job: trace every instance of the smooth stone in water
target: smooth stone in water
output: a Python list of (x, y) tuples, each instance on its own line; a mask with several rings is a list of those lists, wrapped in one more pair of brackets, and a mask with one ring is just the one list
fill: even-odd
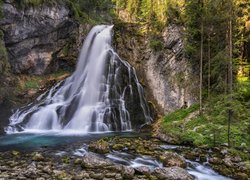
[(164, 152), (164, 154), (159, 158), (163, 160), (163, 165), (166, 167), (179, 166), (177, 167), (186, 168), (187, 166), (184, 158), (176, 153), (170, 152)]
[(145, 166), (139, 166), (141, 167), (136, 167), (135, 170), (136, 173), (146, 175), (150, 175), (151, 173), (151, 171), (149, 167)]
[(107, 169), (113, 166), (115, 166), (115, 164), (109, 160), (103, 158), (93, 153), (88, 153), (82, 158), (82, 162), (81, 164), (83, 168), (89, 168), (93, 169), (98, 168)]
[(186, 170), (179, 167), (171, 167), (169, 168), (155, 168), (154, 172), (152, 174), (158, 178), (158, 179), (169, 180), (192, 180), (194, 179)]

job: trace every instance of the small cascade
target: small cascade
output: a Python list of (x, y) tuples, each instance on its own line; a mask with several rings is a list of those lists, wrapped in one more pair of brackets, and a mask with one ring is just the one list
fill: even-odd
[(80, 54), (75, 72), (65, 80), (59, 83), (42, 95), (34, 102), (25, 107), (18, 109), (10, 118), (10, 122), (9, 126), (5, 128), (6, 133), (14, 133), (22, 131), (28, 132), (51, 131), (64, 131), (85, 133), (90, 132), (123, 131), (129, 131), (135, 129), (139, 129), (142, 125), (151, 122), (150, 111), (144, 96), (143, 89), (136, 76), (135, 71), (126, 61), (121, 60), (111, 46), (112, 34), (112, 26), (98, 25), (93, 28), (88, 35), (85, 41)]

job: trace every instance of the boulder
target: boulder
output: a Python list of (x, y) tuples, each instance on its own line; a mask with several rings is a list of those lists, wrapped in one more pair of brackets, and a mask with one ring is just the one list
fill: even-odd
[(109, 143), (106, 141), (101, 139), (101, 140), (94, 142), (90, 144), (89, 145), (89, 150), (97, 153), (104, 154), (109, 152)]
[(140, 166), (135, 168), (135, 172), (138, 174), (146, 175), (150, 175), (152, 173), (150, 168), (146, 166)]
[(156, 176), (158, 179), (171, 180), (192, 180), (194, 179), (186, 170), (179, 167), (171, 167), (169, 168), (157, 168), (153, 171), (152, 175)]
[(164, 166), (167, 167), (177, 166), (182, 168), (186, 168), (187, 166), (184, 158), (176, 153), (172, 152), (167, 152), (167, 151), (163, 153), (160, 157), (160, 158), (162, 161)]
[(32, 158), (33, 161), (43, 161), (44, 159), (45, 158), (41, 155), (43, 154), (38, 153), (34, 153), (34, 154)]
[(96, 154), (92, 153), (89, 153), (85, 154), (85, 155), (82, 160), (81, 166), (84, 168), (89, 168), (91, 169), (100, 168), (107, 169), (112, 168), (116, 165), (113, 162), (107, 159), (105, 159), (101, 157)]
[(218, 164), (222, 164), (222, 160), (217, 157), (214, 157), (209, 159), (209, 163), (216, 165)]
[(180, 141), (179, 140), (177, 137), (174, 137), (165, 133), (163, 133), (159, 130), (154, 136), (164, 142), (171, 144), (179, 144)]
[(135, 173), (135, 171), (132, 167), (126, 166), (122, 166), (122, 174), (123, 178), (128, 179), (132, 179)]
[(120, 165), (121, 164), (116, 164), (109, 160), (101, 157), (96, 154), (92, 153), (86, 153), (82, 160), (82, 164), (81, 164), (83, 168), (92, 169), (111, 170), (109, 171), (121, 173), (123, 178), (127, 179), (131, 179), (134, 175), (135, 174), (135, 170), (132, 167)]

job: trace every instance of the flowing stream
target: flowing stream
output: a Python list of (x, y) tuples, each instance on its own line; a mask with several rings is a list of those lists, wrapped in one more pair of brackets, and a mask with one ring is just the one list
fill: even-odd
[(143, 89), (138, 80), (134, 69), (126, 62), (120, 59), (111, 46), (112, 34), (112, 26), (99, 25), (92, 28), (85, 41), (80, 54), (75, 72), (70, 77), (56, 85), (46, 93), (37, 98), (37, 100), (31, 104), (16, 111), (10, 118), (10, 125), (4, 129), (7, 134), (19, 132), (40, 132), (49, 131), (53, 132), (74, 133), (102, 132), (115, 131), (130, 131), (135, 129), (139, 129), (143, 124), (151, 122), (150, 111), (144, 96)]

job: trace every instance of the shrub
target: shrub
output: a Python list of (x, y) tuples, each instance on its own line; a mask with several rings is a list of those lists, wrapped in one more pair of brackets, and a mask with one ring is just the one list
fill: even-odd
[(154, 39), (150, 41), (150, 45), (149, 45), (151, 49), (153, 49), (155, 51), (159, 51), (163, 50), (164, 46), (162, 41), (157, 39)]

